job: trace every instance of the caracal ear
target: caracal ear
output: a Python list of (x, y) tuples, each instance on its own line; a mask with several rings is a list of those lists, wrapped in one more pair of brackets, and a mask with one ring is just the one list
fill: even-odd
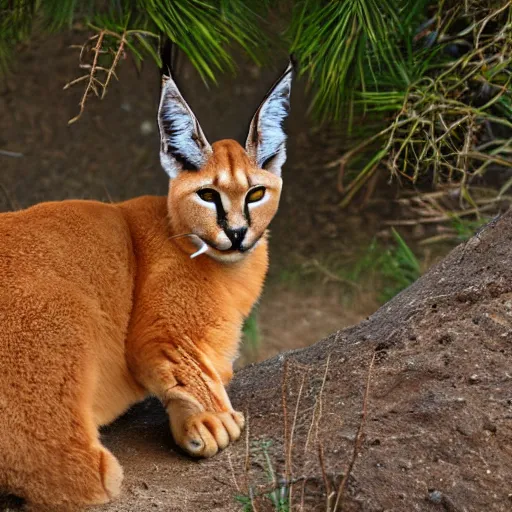
[(270, 90), (256, 112), (250, 124), (249, 133), (246, 143), (246, 150), (250, 157), (254, 159), (258, 167), (272, 172), (278, 176), (281, 176), (281, 168), (286, 159), (286, 135), (283, 128), (283, 124), (289, 112), (291, 87), (293, 75), (293, 66), (291, 60), (286, 70)]
[(162, 167), (172, 180), (181, 171), (196, 171), (201, 169), (212, 152), (212, 148), (208, 142), (195, 116), (181, 94), (172, 78), (164, 76), (163, 79), (158, 118), (161, 140), (160, 158)]

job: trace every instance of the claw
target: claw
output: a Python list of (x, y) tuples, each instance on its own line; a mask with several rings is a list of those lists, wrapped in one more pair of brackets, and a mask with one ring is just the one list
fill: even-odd
[(234, 411), (228, 412), (201, 412), (188, 417), (174, 434), (177, 442), (184, 450), (194, 457), (202, 457), (206, 458), (211, 457), (228, 446), (232, 442), (236, 441), (240, 437), (243, 426), (243, 415)]

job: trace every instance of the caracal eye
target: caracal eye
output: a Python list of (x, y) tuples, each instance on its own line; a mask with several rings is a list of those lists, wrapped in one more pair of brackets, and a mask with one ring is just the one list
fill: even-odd
[(260, 200), (264, 197), (265, 193), (265, 187), (260, 186), (250, 191), (247, 195), (247, 202), (250, 203), (255, 202)]
[(206, 188), (197, 191), (197, 195), (203, 200), (207, 202), (215, 202), (215, 200), (218, 195), (217, 191), (213, 189)]

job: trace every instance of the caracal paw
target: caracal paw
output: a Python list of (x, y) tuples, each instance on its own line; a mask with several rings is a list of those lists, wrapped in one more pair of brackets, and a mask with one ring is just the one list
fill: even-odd
[(197, 457), (211, 457), (216, 454), (219, 450), (224, 449), (229, 443), (237, 440), (240, 436), (245, 423), (243, 414), (235, 411), (229, 412), (203, 412), (195, 414), (187, 418), (184, 422), (181, 436), (176, 436), (179, 446), (191, 455)]

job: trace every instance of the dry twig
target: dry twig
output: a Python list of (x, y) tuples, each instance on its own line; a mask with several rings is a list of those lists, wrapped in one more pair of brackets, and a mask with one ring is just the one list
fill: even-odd
[(231, 473), (232, 478), (236, 489), (239, 494), (241, 493), (241, 489), (236, 478), (236, 476), (230, 453), (228, 451), (227, 455), (228, 461), (230, 467)]
[(67, 122), (71, 124), (77, 121), (81, 116), (85, 108), (85, 105), (87, 98), (91, 91), (97, 96), (99, 95), (96, 86), (97, 84), (101, 86), (103, 85), (96, 77), (99, 56), (102, 51), (102, 45), (106, 32), (104, 29), (100, 33), (93, 36), (86, 41), (82, 47), (80, 54), (80, 67), (83, 67), (82, 59), (88, 45), (94, 40), (96, 40), (96, 45), (92, 48), (93, 56), (93, 61), (88, 74), (67, 83), (63, 88), (66, 89), (79, 82), (87, 79), (87, 84), (79, 104), (80, 108), (79, 113)]
[(289, 491), (289, 509), (292, 510), (293, 492), (293, 462), (292, 458), (293, 446), (293, 441), (295, 430), (298, 414), (299, 407), (302, 395), (303, 388), (307, 377), (309, 372), (306, 372), (303, 376), (299, 390), (296, 403), (292, 426), (289, 440), (287, 453), (286, 464), (286, 470), (287, 478), (290, 482)]
[(326, 471), (324, 455), (323, 446), (321, 442), (318, 442), (318, 453), (319, 461), (325, 488), (326, 490), (326, 508), (325, 512), (331, 512), (331, 501), (333, 496), (331, 486)]
[(15, 158), (20, 158), (24, 156), (23, 153), (5, 150), (1, 150), (0, 148), (0, 156), (3, 156)]
[(324, 388), (328, 373), (331, 354), (329, 353), (327, 357), (326, 362), (325, 369), (322, 381), (320, 390), (316, 398), (312, 417), (310, 427), (307, 434), (306, 441), (304, 449), (304, 453), (306, 453), (308, 448), (313, 428), (315, 428), (315, 440), (318, 441), (318, 427), (322, 414), (322, 400)]
[(364, 428), (366, 423), (368, 400), (369, 395), (372, 371), (375, 359), (376, 353), (374, 350), (369, 366), (369, 367), (365, 391), (363, 397), (363, 401), (361, 419), (355, 439), (352, 456), (350, 460), (346, 471), (339, 486), (333, 510), (335, 512), (338, 510), (338, 506), (341, 506), (348, 479), (351, 473), (361, 447), (364, 435)]
[[(70, 124), (76, 122), (81, 116), (84, 111), (86, 102), (88, 97), (92, 93), (101, 99), (105, 97), (108, 88), (113, 77), (118, 79), (116, 70), (121, 58), (124, 54), (127, 43), (127, 34), (138, 35), (138, 31), (129, 31), (125, 29), (121, 34), (105, 29), (101, 29), (98, 33), (88, 39), (84, 44), (80, 46), (79, 67), (89, 71), (84, 75), (79, 77), (67, 83), (63, 89), (67, 89), (76, 84), (85, 81), (87, 81), (84, 92), (79, 103), (80, 109), (78, 114), (67, 122)], [(112, 60), (108, 68), (99, 65), (98, 61), (101, 54), (111, 54)], [(115, 51), (111, 48), (104, 50), (105, 37), (110, 37), (117, 41), (117, 47)], [(85, 60), (90, 51), (92, 54), (92, 63), (88, 64)], [(105, 78), (102, 82), (98, 77), (100, 72), (105, 73)], [(91, 47), (94, 41), (97, 42)]]
[(283, 368), (282, 389), (281, 387), (282, 395), (283, 422), (284, 436), (284, 454), (285, 466), (286, 480), (290, 479), (289, 469), (286, 463), (288, 456), (288, 441), (289, 443), (288, 434), (288, 421), (287, 400), (287, 396), (288, 372), (289, 362), (287, 358), (284, 363)]

